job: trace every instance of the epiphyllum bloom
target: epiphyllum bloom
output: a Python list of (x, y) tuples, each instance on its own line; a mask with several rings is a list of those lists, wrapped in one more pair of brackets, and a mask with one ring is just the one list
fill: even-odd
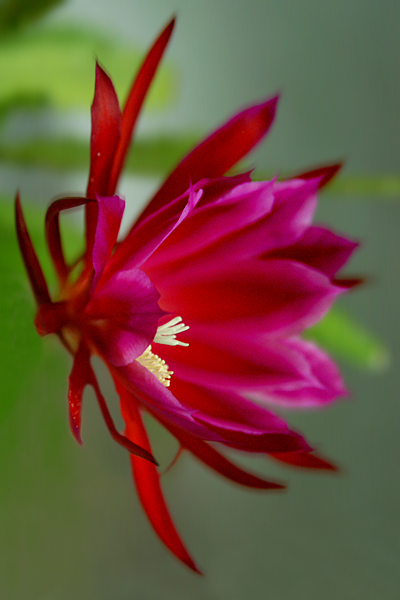
[[(142, 413), (148, 411), (176, 437), (181, 447), (227, 478), (252, 488), (277, 489), (284, 487), (242, 470), (219, 452), (217, 444), (250, 452), (264, 453), (286, 463), (309, 468), (335, 468), (314, 453), (306, 441), (270, 410), (274, 406), (299, 408), (324, 406), (346, 393), (336, 367), (322, 351), (298, 335), (321, 318), (350, 283), (332, 279), (354, 249), (355, 244), (320, 227), (311, 226), (317, 191), (337, 170), (338, 166), (322, 168), (287, 181), (252, 182), (248, 173), (231, 178), (222, 176), (266, 134), (274, 118), (277, 97), (238, 113), (191, 152), (168, 177), (122, 242), (116, 243), (125, 203), (115, 192), (139, 110), (172, 31), (173, 21), (161, 34), (147, 56), (135, 80), (122, 113), (110, 78), (97, 65), (95, 94), (92, 110), (91, 165), (86, 197), (57, 199), (50, 205), (45, 220), (47, 242), (59, 282), (58, 294), (52, 300), (28, 234), (18, 197), (16, 203), (17, 233), (23, 257), (38, 306), (35, 324), (40, 335), (56, 333), (73, 357), (68, 396), (72, 434), (80, 441), (82, 393), (87, 384), (93, 387), (106, 424), (114, 438), (130, 452), (133, 475), (142, 504), (158, 536), (179, 559), (197, 571), (175, 529), (162, 495), (157, 468), (142, 421)], [(59, 228), (59, 212), (82, 205), (86, 212), (86, 253), (73, 265), (65, 263)], [(124, 436), (116, 431), (89, 360), (93, 354), (100, 357), (113, 377), (126, 427)]]

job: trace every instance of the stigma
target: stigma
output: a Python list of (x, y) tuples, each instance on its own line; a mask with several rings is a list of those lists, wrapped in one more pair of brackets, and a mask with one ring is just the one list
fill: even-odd
[[(151, 344), (144, 352), (143, 354), (136, 359), (140, 364), (148, 369), (165, 387), (169, 387), (173, 371), (170, 371), (168, 366), (165, 361), (152, 352)], [(179, 316), (158, 327), (153, 341), (156, 343), (174, 346), (188, 346), (189, 344), (181, 341), (176, 338), (177, 335), (189, 329), (189, 327), (182, 322), (182, 318)]]
[(188, 346), (189, 344), (176, 339), (177, 335), (189, 329), (189, 327), (182, 322), (182, 318), (179, 316), (174, 318), (168, 322), (162, 325), (157, 328), (157, 332), (154, 339), (154, 342), (157, 343), (174, 346), (178, 345), (183, 346)]

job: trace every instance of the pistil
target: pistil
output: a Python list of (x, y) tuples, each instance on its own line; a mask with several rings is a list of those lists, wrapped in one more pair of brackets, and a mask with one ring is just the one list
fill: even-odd
[(182, 322), (182, 318), (179, 316), (174, 318), (168, 322), (158, 327), (154, 342), (169, 345), (176, 346), (174, 345), (188, 346), (189, 344), (176, 339), (176, 335), (185, 331), (190, 328)]

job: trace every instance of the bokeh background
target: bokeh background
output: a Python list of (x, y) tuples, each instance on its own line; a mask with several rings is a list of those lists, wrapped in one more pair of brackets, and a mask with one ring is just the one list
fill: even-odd
[[(311, 442), (343, 467), (340, 475), (310, 474), (280, 467), (262, 458), (243, 461), (255, 470), (290, 484), (286, 493), (252, 493), (228, 484), (185, 455), (163, 479), (165, 493), (179, 531), (205, 577), (194, 576), (163, 548), (143, 516), (132, 484), (128, 456), (110, 440), (89, 391), (85, 397), (82, 449), (76, 445), (69, 432), (66, 415), (66, 391), (69, 360), (52, 340), (38, 340), (27, 332), (23, 346), (18, 324), (32, 318), (33, 306), (26, 282), (21, 286), (18, 306), (1, 290), (3, 316), (1, 377), (4, 381), (13, 363), (16, 384), (6, 384), (0, 400), (8, 408), (0, 422), (0, 597), (6, 600), (110, 600), (263, 598), (396, 599), (400, 590), (399, 547), (400, 370), (398, 366), (400, 329), (399, 309), (400, 199), (396, 185), (400, 161), (400, 3), (388, 0), (373, 4), (358, 0), (323, 3), (316, 0), (202, 0), (114, 0), (110, 2), (74, 0), (62, 3), (43, 20), (47, 27), (70, 25), (106, 33), (119, 45), (145, 50), (174, 13), (179, 20), (165, 60), (173, 84), (168, 103), (146, 110), (137, 132), (140, 141), (162, 134), (206, 133), (240, 108), (280, 91), (282, 96), (275, 125), (269, 136), (246, 162), (262, 173), (290, 173), (342, 158), (346, 164), (341, 179), (322, 195), (316, 220), (363, 242), (345, 272), (366, 277), (366, 284), (340, 301), (340, 307), (384, 344), (389, 354), (381, 352), (370, 369), (337, 358), (352, 396), (325, 411), (288, 414), (290, 424), (304, 432)], [(22, 166), (5, 159), (0, 160), (0, 189), (6, 204), (18, 188), (28, 206), (44, 209), (55, 194), (84, 191), (87, 174), (78, 164), (71, 169)], [(86, 109), (16, 111), (2, 123), (0, 138), (7, 141), (73, 132), (87, 142), (90, 129), (89, 99)], [(120, 185), (133, 215), (158, 184), (154, 174), (129, 174)], [(151, 424), (155, 455), (165, 467), (175, 454), (174, 442), (160, 429)], [(93, 76), (96, 50), (89, 45), (74, 57), (78, 74), (83, 60), (93, 60)], [(7, 60), (0, 61), (0, 82), (8, 80)], [(116, 401), (104, 374), (104, 382), (115, 413)], [(3, 236), (3, 246), (14, 248), (15, 240)], [(126, 64), (124, 73), (136, 69)]]

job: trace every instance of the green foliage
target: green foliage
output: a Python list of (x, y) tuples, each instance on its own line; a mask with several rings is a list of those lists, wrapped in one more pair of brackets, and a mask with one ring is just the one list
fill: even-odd
[(0, 33), (5, 33), (16, 29), (30, 22), (39, 18), (45, 13), (63, 2), (65, 0), (0, 0)]
[[(25, 166), (25, 165), (45, 167), (59, 170), (80, 169), (88, 170), (89, 164), (89, 141), (85, 142), (72, 138), (42, 138), (7, 146), (0, 146), (0, 160)], [(198, 138), (195, 134), (186, 134), (179, 136), (163, 136), (136, 140), (127, 160), (125, 171), (150, 175), (166, 175), (193, 146)]]
[[(43, 341), (39, 337), (34, 327), (35, 305), (20, 254), (15, 233), (13, 206), (10, 201), (0, 201), (0, 363), (1, 367), (0, 388), (0, 423), (8, 413), (16, 399), (27, 389), (32, 378), (39, 368), (43, 357)], [(54, 284), (55, 279), (44, 240), (44, 211), (27, 207), (25, 202), (24, 209), (31, 237), (50, 285)], [(70, 225), (62, 229), (63, 236), (70, 250), (69, 254), (79, 252), (82, 236)]]
[(0, 390), (0, 422), (3, 420), (18, 395), (27, 384), (37, 365), (40, 357), (42, 344), (33, 326), (34, 308), (34, 303), (28, 287), (27, 280), (20, 257), (15, 234), (10, 225), (12, 214), (12, 208), (11, 203), (2, 203), (0, 213), (0, 285), (1, 289), (0, 300), (0, 361), (1, 367)]
[(321, 321), (309, 329), (305, 333), (305, 337), (314, 341), (320, 346), (335, 355), (348, 360), (362, 367), (374, 370), (380, 370), (386, 367), (389, 361), (389, 356), (388, 352), (378, 340), (370, 333), (365, 330), (348, 316), (341, 311), (335, 308), (330, 311)]
[(328, 191), (333, 194), (347, 195), (363, 197), (373, 196), (390, 197), (400, 199), (400, 177), (395, 175), (367, 175), (363, 174), (358, 176), (340, 175), (329, 184)]
[[(120, 98), (125, 98), (134, 75), (144, 56), (143, 52), (112, 40), (95, 32), (64, 27), (27, 30), (5, 38), (0, 42), (0, 73), (2, 84), (0, 88), (0, 107), (12, 101), (25, 99), (32, 104), (32, 99), (47, 103), (59, 109), (83, 108), (88, 110), (93, 98), (95, 67), (96, 58), (111, 76)], [(150, 90), (146, 103), (147, 108), (159, 108), (170, 101), (176, 86), (174, 72), (168, 67), (162, 65)]]

